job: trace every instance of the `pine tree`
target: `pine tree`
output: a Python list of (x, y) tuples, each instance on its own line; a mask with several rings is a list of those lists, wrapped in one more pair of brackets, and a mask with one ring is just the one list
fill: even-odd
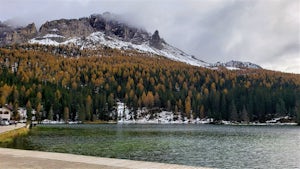
[(231, 103), (229, 110), (230, 112), (230, 119), (228, 120), (235, 122), (239, 121), (238, 120), (238, 115), (236, 107), (234, 100), (232, 100)]
[(28, 102), (26, 104), (26, 110), (27, 120), (27, 124), (31, 123), (32, 117), (32, 108), (31, 103), (28, 99)]
[(87, 121), (91, 120), (92, 114), (92, 99), (90, 95), (88, 95), (86, 99), (86, 103), (85, 108), (86, 108), (85, 113), (86, 113), (85, 118), (85, 120), (89, 120)]
[(296, 102), (295, 110), (296, 114), (296, 121), (298, 124), (299, 126), (300, 124), (300, 100), (299, 100), (297, 101)]
[(200, 119), (204, 119), (205, 117), (205, 112), (204, 105), (201, 105), (200, 108)]
[(244, 122), (248, 123), (249, 122), (249, 118), (248, 113), (245, 106), (243, 106), (243, 108), (241, 116), (241, 120)]
[(64, 121), (67, 123), (69, 119), (69, 108), (68, 107), (64, 107)]
[(48, 116), (47, 118), (52, 121), (53, 119), (54, 114), (53, 109), (53, 107), (51, 106), (49, 111)]
[(185, 100), (185, 111), (186, 117), (190, 118), (191, 112), (191, 100), (189, 96), (187, 96)]

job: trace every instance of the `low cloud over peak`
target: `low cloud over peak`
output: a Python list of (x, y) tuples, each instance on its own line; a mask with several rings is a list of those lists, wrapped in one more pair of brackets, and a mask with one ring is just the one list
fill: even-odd
[(300, 1), (296, 0), (246, 0), (242, 1), (238, 0), (218, 0), (214, 1), (208, 0), (166, 0), (162, 1), (158, 0), (89, 0), (85, 1), (75, 0), (43, 0), (45, 1), (31, 0), (22, 1), (14, 0), (2, 0), (0, 8), (0, 21), (17, 20), (21, 24), (35, 22), (38, 26), (48, 20), (67, 18), (80, 18), (95, 13), (101, 13), (108, 11), (123, 16), (127, 22), (146, 29), (150, 32), (158, 29), (162, 37), (171, 44), (205, 61), (212, 62), (233, 60), (250, 61), (271, 69), (290, 72), (300, 73)]

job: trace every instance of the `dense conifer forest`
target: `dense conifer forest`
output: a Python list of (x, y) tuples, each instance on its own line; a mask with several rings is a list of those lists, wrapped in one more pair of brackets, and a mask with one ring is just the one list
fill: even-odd
[(188, 118), (213, 118), (217, 120), (244, 121), (258, 121), (263, 122), (274, 117), (289, 116), (296, 120), (300, 110), (300, 75), (284, 73), (258, 69), (252, 69), (231, 71), (221, 68), (214, 70), (188, 65), (184, 63), (172, 61), (158, 56), (152, 56), (131, 51), (126, 51), (105, 48), (95, 51), (81, 50), (69, 47), (60, 47), (33, 45), (24, 45), (20, 46), (9, 46), (0, 48), (0, 90), (1, 94), (0, 105), (10, 104), (15, 110), (19, 107), (24, 107), (28, 110), (34, 109), (41, 113), (36, 114), (38, 120), (46, 119), (55, 120), (78, 120), (85, 121), (106, 120), (118, 120), (115, 110), (117, 101), (123, 102), (134, 112), (143, 107), (147, 107), (149, 114), (164, 110), (180, 114)]

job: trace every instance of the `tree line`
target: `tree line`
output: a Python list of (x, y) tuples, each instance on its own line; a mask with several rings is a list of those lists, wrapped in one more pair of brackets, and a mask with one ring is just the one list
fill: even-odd
[(85, 51), (81, 53), (81, 57), (74, 57), (73, 53), (79, 51), (71, 48), (30, 45), (24, 46), (12, 46), (0, 49), (0, 91), (1, 95), (0, 105), (9, 104), (16, 108), (22, 106), (29, 110), (34, 109), (41, 113), (36, 114), (38, 119), (91, 121), (98, 120), (117, 120), (116, 107), (116, 102), (121, 101), (134, 112), (146, 106), (151, 113), (163, 110), (170, 111), (188, 118), (213, 118), (217, 120), (244, 121), (258, 121), (263, 122), (274, 117), (289, 116), (296, 119), (299, 111), (300, 89), (300, 75), (256, 69), (251, 69), (232, 71), (224, 69), (213, 70), (189, 65), (179, 62), (169, 60), (162, 57), (139, 53), (132, 51), (128, 52), (107, 48), (96, 51)]

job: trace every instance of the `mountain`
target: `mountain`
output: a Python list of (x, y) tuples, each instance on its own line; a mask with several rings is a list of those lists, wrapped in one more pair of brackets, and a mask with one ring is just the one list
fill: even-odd
[(0, 46), (3, 46), (11, 44), (19, 43), (23, 43), (27, 41), (32, 38), (36, 37), (38, 33), (36, 27), (34, 23), (27, 25), (29, 26), (23, 27), (14, 28), (10, 26), (0, 22)]
[(240, 69), (251, 68), (260, 69), (261, 67), (255, 64), (247, 62), (232, 61), (225, 63), (219, 63), (211, 64), (198, 59), (194, 56), (190, 55), (175, 47), (169, 44), (163, 39), (160, 36), (157, 30), (152, 34), (144, 30), (128, 24), (118, 16), (107, 12), (100, 14), (94, 14), (89, 17), (87, 17), (76, 19), (64, 19), (48, 21), (42, 25), (38, 31), (33, 23), (25, 27), (14, 28), (10, 26), (0, 23), (0, 46), (3, 46), (13, 44), (22, 44), (26, 43), (35, 44), (60, 46), (62, 45), (79, 47), (81, 50), (86, 49), (95, 50), (108, 47), (110, 48), (124, 50), (131, 50), (152, 55), (156, 55), (163, 56), (172, 60), (183, 62), (187, 63), (191, 65), (205, 67), (213, 69), (217, 69), (219, 67), (224, 67), (230, 69)]
[(245, 69), (249, 68), (254, 69), (262, 69), (262, 67), (256, 64), (249, 62), (233, 61), (234, 60), (224, 63), (218, 62), (214, 64), (212, 64), (209, 66), (213, 68), (218, 67), (225, 67), (227, 69), (232, 70)]
[[(208, 64), (170, 45), (159, 35), (159, 30), (151, 33), (127, 24), (114, 15), (107, 13), (100, 15), (96, 14), (89, 17), (77, 19), (63, 19), (46, 22), (37, 30), (34, 24), (17, 28), (1, 23), (0, 28), (0, 77), (1, 105), (10, 104), (37, 110), (36, 118), (40, 121), (44, 119), (53, 120), (89, 121), (102, 120), (125, 121), (129, 120), (136, 121), (140, 120), (173, 122), (178, 121), (185, 123), (191, 122), (208, 121), (212, 118), (222, 124), (222, 120), (247, 123), (252, 122), (266, 122), (274, 118), (289, 119), (293, 122), (298, 118), (300, 124), (300, 75), (264, 70), (259, 66), (248, 62), (232, 61), (225, 63)], [(225, 69), (231, 69), (239, 71), (229, 71)]]

